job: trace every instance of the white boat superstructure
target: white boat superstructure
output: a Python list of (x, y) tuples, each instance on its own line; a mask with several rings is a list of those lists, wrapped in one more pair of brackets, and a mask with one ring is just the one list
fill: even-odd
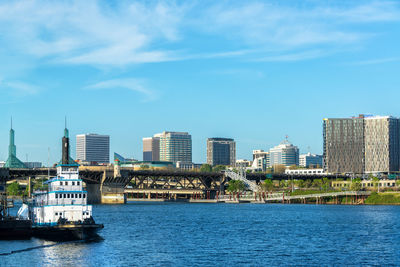
[(33, 225), (42, 226), (53, 226), (58, 224), (73, 223), (79, 224), (84, 223), (88, 223), (92, 218), (92, 206), (87, 204), (87, 192), (83, 190), (83, 182), (79, 177), (79, 165), (75, 164), (59, 164), (57, 167), (57, 176), (47, 181), (48, 188), (47, 191), (37, 192), (34, 193), (31, 218), (32, 218)]

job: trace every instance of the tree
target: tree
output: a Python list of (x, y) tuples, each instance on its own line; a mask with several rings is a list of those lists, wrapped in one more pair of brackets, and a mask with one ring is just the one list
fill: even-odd
[(11, 183), (11, 184), (7, 186), (7, 194), (9, 195), (16, 196), (20, 194), (20, 189), (21, 191), (20, 184), (19, 186), (18, 182), (15, 182)]
[(305, 183), (304, 180), (299, 179), (301, 180), (295, 180), (295, 185), (300, 188), (304, 188), (305, 187)]
[(217, 166), (213, 167), (213, 171), (216, 172), (220, 172), (226, 169), (226, 166), (222, 165), (215, 165)]
[(326, 178), (323, 178), (321, 182), (322, 188), (322, 189), (326, 191), (331, 187), (331, 183), (329, 179), (325, 177)]
[(296, 165), (293, 165), (289, 166), (290, 171), (291, 170), (295, 170), (300, 168)]
[(312, 186), (316, 188), (319, 188), (321, 191), (322, 184), (322, 180), (320, 179), (314, 179), (313, 183), (312, 181)]
[(360, 191), (361, 189), (361, 179), (357, 178), (358, 179), (353, 179), (352, 183), (351, 181), (350, 189), (353, 191)]
[(245, 190), (246, 189), (245, 185), (242, 181), (238, 180), (230, 180), (228, 184), (228, 191), (233, 193), (234, 192), (241, 192)]
[(285, 172), (286, 167), (284, 165), (280, 164), (277, 164), (273, 166), (273, 173), (277, 174), (281, 174)]
[(264, 181), (261, 186), (264, 191), (272, 191), (272, 190), (274, 186), (274, 185), (271, 179), (268, 179), (264, 180)]
[(200, 168), (200, 172), (212, 172), (212, 166), (209, 164), (202, 164), (202, 166)]

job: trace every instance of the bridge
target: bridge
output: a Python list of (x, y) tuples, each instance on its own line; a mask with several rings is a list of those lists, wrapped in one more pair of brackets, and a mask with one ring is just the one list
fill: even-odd
[[(117, 166), (80, 166), (79, 170), (81, 179), (85, 182), (88, 193), (88, 201), (91, 203), (125, 203), (127, 198), (157, 198), (160, 196), (176, 199), (183, 198), (195, 198), (201, 195), (207, 198), (214, 198), (219, 194), (223, 194), (227, 182), (231, 179), (242, 179), (233, 172), (222, 173), (206, 172), (184, 171), (174, 169), (156, 170), (135, 170), (129, 167), (121, 167)], [(33, 169), (21, 168), (0, 168), (0, 179), (7, 181), (18, 179), (23, 180), (34, 179), (48, 176), (52, 177), (56, 175), (56, 168), (37, 168)], [(275, 180), (308, 179), (313, 180), (325, 177), (332, 178), (349, 178), (345, 176), (328, 175), (318, 176), (277, 174), (253, 173), (247, 173), (245, 176), (245, 183), (250, 186), (253, 191), (257, 191), (258, 184), (267, 178)]]

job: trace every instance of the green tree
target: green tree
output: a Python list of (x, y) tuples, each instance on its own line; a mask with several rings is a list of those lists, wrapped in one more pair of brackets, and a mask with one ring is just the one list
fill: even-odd
[(358, 179), (353, 179), (352, 183), (351, 181), (350, 189), (353, 191), (360, 191), (361, 189), (361, 179), (357, 178)]
[(216, 172), (220, 172), (226, 169), (226, 166), (222, 165), (217, 165), (213, 167), (213, 171)]
[(233, 193), (234, 192), (241, 192), (245, 190), (246, 189), (245, 185), (242, 181), (236, 180), (230, 180), (228, 184), (228, 191)]
[(322, 184), (322, 180), (320, 179), (314, 179), (312, 183), (312, 186), (316, 188), (320, 188), (318, 189), (321, 190)]
[(328, 178), (324, 177), (326, 178), (323, 178), (321, 182), (322, 190), (327, 191), (328, 191), (328, 190), (331, 186), (331, 182)]
[(200, 172), (212, 172), (212, 166), (209, 164), (202, 164), (202, 166), (200, 168)]
[(301, 180), (297, 180), (296, 179), (295, 184), (299, 189), (300, 187), (300, 189), (305, 187), (305, 184), (304, 180), (299, 179)]
[(261, 186), (264, 191), (272, 191), (272, 190), (274, 186), (274, 185), (271, 179), (268, 179), (264, 180), (264, 181)]
[(14, 182), (9, 185), (8, 184), (6, 191), (7, 189), (7, 194), (13, 196), (18, 196), (20, 194), (21, 188), (18, 182)]

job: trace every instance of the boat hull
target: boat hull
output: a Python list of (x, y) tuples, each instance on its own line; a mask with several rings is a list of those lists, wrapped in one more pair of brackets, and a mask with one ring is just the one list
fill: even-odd
[(78, 224), (76, 225), (73, 224), (69, 225), (44, 226), (32, 226), (32, 236), (39, 238), (44, 239), (55, 241), (62, 241), (83, 240), (87, 240), (100, 238), (97, 233), (101, 229), (105, 227), (101, 224), (89, 224), (91, 225)]
[(30, 220), (18, 220), (14, 219), (10, 218), (12, 219), (6, 219), (0, 220), (0, 240), (9, 240), (26, 239), (30, 239), (32, 234), (32, 224)]

